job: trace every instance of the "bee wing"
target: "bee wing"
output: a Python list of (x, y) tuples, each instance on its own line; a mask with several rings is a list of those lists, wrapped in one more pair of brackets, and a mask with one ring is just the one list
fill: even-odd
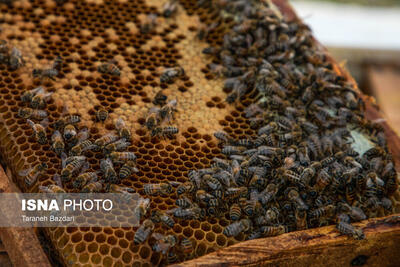
[(88, 128), (84, 127), (86, 128), (83, 128), (83, 129), (79, 131), (78, 136), (78, 141), (79, 143), (84, 141), (88, 139), (89, 137), (89, 132)]
[(52, 141), (54, 142), (57, 138), (61, 138), (62, 139), (63, 138), (60, 132), (58, 131), (60, 130), (56, 130), (53, 134), (51, 138)]
[(27, 168), (29, 169), (25, 169), (18, 172), (18, 175), (23, 177), (27, 176), (29, 172), (30, 172), (32, 168)]
[(45, 128), (47, 128), (49, 125), (49, 120), (50, 119), (46, 118), (44, 119), (40, 122), (40, 126), (41, 125)]
[(28, 119), (27, 120), (28, 125), (29, 124), (31, 128), (34, 128), (35, 124), (32, 120)]
[(156, 239), (156, 240), (160, 240), (164, 238), (165, 236), (163, 234), (155, 232), (156, 233), (152, 233), (152, 237)]
[(176, 107), (177, 105), (177, 99), (174, 99), (170, 101), (169, 102), (168, 104), (173, 107)]
[(54, 92), (50, 92), (46, 93), (43, 92), (43, 97), (46, 101), (47, 100), (51, 97)]
[(62, 168), (65, 168), (67, 160), (67, 156), (63, 151), (61, 155), (62, 164)]
[(121, 128), (125, 126), (125, 121), (120, 117), (116, 119), (115, 124), (115, 125), (117, 129)]
[(112, 59), (108, 61), (108, 63), (116, 65), (118, 62), (116, 59)]
[(105, 161), (112, 166), (113, 166), (113, 163), (111, 159), (109, 158), (108, 157)]
[(81, 174), (86, 172), (90, 167), (90, 166), (89, 162), (86, 161), (83, 165), (81, 169)]
[(157, 113), (161, 110), (160, 109), (159, 107), (152, 107), (150, 108), (148, 113), (150, 114), (153, 113)]
[(31, 92), (36, 95), (37, 94), (43, 94), (45, 91), (43, 87), (41, 86), (38, 87), (33, 89), (32, 88)]
[(166, 214), (174, 214), (177, 209), (178, 211), (178, 208), (175, 208), (165, 211)]
[(54, 173), (53, 179), (56, 183), (57, 185), (61, 187), (63, 186), (62, 183), (60, 175), (57, 173), (55, 175)]
[(46, 186), (41, 186), (41, 185), (38, 187), (40, 191), (44, 193), (48, 192), (48, 187)]
[(172, 181), (168, 181), (170, 182), (168, 183), (174, 187), (176, 187), (182, 184), (181, 182)]

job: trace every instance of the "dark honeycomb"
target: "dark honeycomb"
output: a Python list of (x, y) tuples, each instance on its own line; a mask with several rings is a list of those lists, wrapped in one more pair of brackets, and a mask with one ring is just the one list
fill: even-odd
[[(202, 25), (210, 25), (217, 15), (206, 6), (198, 6), (195, 0), (180, 1), (177, 16), (168, 19), (158, 16), (156, 30), (147, 34), (140, 33), (139, 28), (146, 15), (151, 13), (160, 14), (165, 0), (106, 1), (100, 0), (78, 0), (59, 5), (50, 0), (16, 1), (12, 6), (0, 5), (0, 39), (4, 39), (21, 50), (26, 61), (26, 66), (13, 71), (4, 65), (0, 66), (0, 152), (7, 165), (12, 171), (16, 182), (24, 192), (37, 192), (39, 185), (51, 185), (53, 175), (59, 171), (61, 161), (48, 145), (39, 145), (32, 136), (32, 130), (25, 120), (17, 116), (18, 109), (24, 106), (20, 98), (21, 94), (42, 84), (49, 91), (55, 93), (47, 106), (50, 124), (60, 118), (64, 104), (71, 114), (81, 114), (82, 120), (81, 127), (87, 126), (94, 140), (114, 128), (113, 121), (120, 116), (126, 121), (133, 135), (132, 144), (128, 149), (136, 154), (139, 172), (120, 183), (142, 193), (143, 184), (170, 181), (186, 182), (188, 170), (207, 168), (214, 157), (221, 156), (219, 145), (212, 132), (222, 129), (236, 139), (256, 135), (242, 111), (251, 103), (252, 95), (235, 105), (229, 105), (224, 101), (228, 92), (223, 91), (223, 79), (214, 75), (206, 66), (213, 60), (200, 52), (210, 45), (221, 45), (224, 31), (231, 24), (230, 20), (222, 23), (208, 35), (204, 41), (199, 41), (196, 35)], [(134, 245), (133, 240), (136, 228), (52, 228), (45, 231), (63, 264), (74, 266), (150, 266), (166, 262), (161, 254), (153, 252), (148, 239), (144, 244)], [(172, 233), (180, 239), (187, 237), (193, 242), (194, 250), (190, 255), (177, 255), (180, 261), (197, 257), (244, 240), (246, 236), (227, 237), (221, 232), (230, 222), (225, 218), (217, 219), (208, 217), (205, 221), (175, 219), (176, 223), (173, 229), (167, 230), (160, 224), (156, 224), (155, 232)], [(181, 130), (174, 140), (162, 140), (150, 137), (144, 126), (146, 112), (152, 105), (152, 98), (162, 88), (169, 99), (178, 99), (178, 110), (174, 124)], [(49, 66), (54, 58), (60, 54), (65, 63), (55, 82), (34, 80), (30, 74), (33, 68)], [(32, 188), (26, 188), (22, 177), (16, 175), (20, 170), (33, 166), (39, 162), (47, 162), (49, 169)], [(172, 84), (160, 83), (161, 70), (178, 64), (185, 69), (185, 75)], [(151, 196), (151, 209), (168, 210), (175, 207), (176, 193), (168, 196)], [(97, 73), (97, 66), (101, 63), (115, 58), (121, 70), (121, 77)], [(110, 119), (104, 123), (95, 122), (95, 112), (100, 106), (110, 111)], [(99, 169), (100, 155), (88, 151), (87, 156), (93, 170)], [(74, 192), (71, 184), (67, 184), (66, 190)], [(48, 132), (55, 130), (51, 126)]]

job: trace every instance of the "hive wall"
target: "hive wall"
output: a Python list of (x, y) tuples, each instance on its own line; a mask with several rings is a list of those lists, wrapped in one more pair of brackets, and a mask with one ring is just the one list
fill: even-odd
[[(139, 172), (130, 179), (123, 180), (122, 184), (129, 186), (140, 192), (144, 183), (156, 183), (164, 180), (185, 182), (188, 170), (208, 167), (213, 157), (221, 154), (212, 133), (222, 128), (237, 138), (254, 134), (242, 113), (244, 108), (242, 104), (235, 107), (225, 104), (226, 93), (222, 90), (222, 79), (213, 76), (205, 66), (212, 61), (200, 52), (209, 44), (196, 38), (197, 30), (212, 15), (205, 9), (200, 8), (195, 12), (195, 1), (182, 2), (176, 17), (170, 19), (158, 18), (155, 33), (141, 34), (138, 30), (141, 22), (147, 13), (159, 13), (164, 1), (71, 1), (58, 7), (54, 1), (15, 1), (13, 6), (0, 5), (0, 39), (7, 39), (10, 45), (20, 49), (26, 62), (25, 66), (13, 72), (4, 65), (0, 65), (0, 123), (1, 155), (12, 172), (17, 183), (24, 192), (37, 192), (39, 186), (53, 183), (52, 176), (60, 170), (61, 161), (51, 149), (50, 144), (40, 145), (34, 140), (32, 130), (25, 120), (17, 116), (18, 109), (25, 106), (20, 99), (21, 93), (41, 85), (54, 94), (47, 107), (51, 124), (60, 118), (64, 104), (68, 107), (70, 113), (82, 115), (81, 127), (88, 126), (94, 140), (114, 128), (113, 120), (121, 116), (132, 130), (132, 145), (128, 150), (136, 153)], [(162, 256), (158, 253), (153, 253), (150, 244), (134, 245), (133, 240), (135, 229), (92, 228), (64, 228), (50, 229), (47, 233), (53, 245), (60, 255), (62, 263), (67, 265), (108, 266), (146, 266), (162, 263)], [(187, 237), (194, 243), (194, 252), (184, 259), (192, 258), (244, 240), (243, 234), (231, 239), (221, 233), (228, 224), (228, 219), (209, 219), (203, 222), (176, 220), (176, 226), (167, 232), (174, 233), (178, 238)], [(174, 140), (151, 139), (143, 124), (152, 99), (161, 87), (170, 99), (178, 99), (178, 110), (174, 123), (181, 131)], [(33, 79), (31, 73), (34, 68), (48, 67), (58, 54), (66, 63), (55, 81)], [(26, 188), (23, 177), (17, 175), (19, 171), (33, 166), (39, 162), (47, 162), (49, 169), (32, 188)], [(185, 70), (186, 75), (172, 84), (163, 84), (158, 81), (162, 69), (180, 64)], [(115, 58), (121, 70), (121, 77), (117, 78), (97, 72), (97, 66), (102, 62)], [(151, 209), (167, 210), (174, 207), (176, 195), (151, 197)], [(104, 106), (110, 113), (110, 119), (104, 124), (94, 121), (94, 110)], [(87, 156), (93, 170), (98, 170), (100, 156), (88, 151)], [(157, 225), (155, 232), (166, 232), (162, 225)], [(65, 186), (69, 192), (76, 192), (70, 183)], [(208, 41), (218, 41), (217, 36), (210, 35)], [(48, 132), (55, 131), (51, 126)]]

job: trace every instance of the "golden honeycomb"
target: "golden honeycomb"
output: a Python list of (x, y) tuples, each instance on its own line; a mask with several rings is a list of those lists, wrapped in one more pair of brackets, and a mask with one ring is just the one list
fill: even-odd
[[(0, 37), (21, 50), (27, 64), (17, 70), (12, 71), (0, 64), (0, 150), (1, 156), (14, 175), (15, 181), (24, 192), (38, 192), (38, 187), (52, 184), (53, 175), (59, 171), (61, 161), (51, 149), (49, 144), (39, 145), (32, 135), (32, 130), (25, 120), (17, 116), (18, 109), (24, 106), (19, 96), (24, 92), (41, 85), (54, 94), (47, 105), (50, 124), (60, 119), (65, 104), (70, 114), (80, 114), (82, 119), (80, 126), (89, 127), (92, 139), (96, 139), (114, 128), (114, 120), (120, 117), (126, 121), (132, 132), (132, 144), (128, 149), (136, 154), (139, 172), (120, 183), (142, 193), (143, 184), (167, 181), (186, 182), (188, 170), (208, 167), (214, 157), (221, 156), (220, 147), (212, 133), (222, 129), (235, 138), (256, 135), (242, 111), (250, 104), (252, 96), (235, 105), (225, 103), (226, 93), (223, 88), (223, 79), (213, 75), (206, 66), (213, 60), (201, 51), (211, 45), (220, 45), (225, 27), (229, 22), (220, 25), (203, 42), (197, 38), (197, 31), (204, 25), (209, 25), (217, 15), (206, 6), (198, 6), (196, 0), (181, 0), (176, 16), (167, 19), (158, 15), (155, 29), (151, 33), (142, 34), (139, 28), (146, 15), (151, 13), (160, 14), (166, 0), (118, 0), (113, 1), (95, 0), (66, 1), (62, 5), (50, 0), (19, 0), (10, 5), (0, 4)], [(153, 251), (149, 240), (137, 246), (133, 241), (136, 228), (71, 227), (46, 229), (46, 234), (61, 264), (71, 266), (148, 266), (166, 264), (165, 257)], [(154, 231), (176, 235), (178, 239), (190, 238), (195, 250), (189, 255), (178, 255), (178, 261), (191, 259), (244, 240), (246, 236), (227, 237), (221, 232), (230, 223), (227, 218), (207, 218), (203, 221), (175, 219), (176, 225), (170, 230), (157, 223)], [(174, 123), (179, 129), (179, 134), (172, 140), (151, 138), (144, 125), (147, 112), (153, 105), (151, 100), (160, 89), (171, 99), (178, 99), (178, 109)], [(64, 60), (64, 65), (55, 81), (34, 79), (31, 75), (33, 69), (47, 67), (59, 54)], [(39, 162), (47, 162), (49, 169), (32, 188), (27, 188), (22, 178), (17, 175), (20, 170), (33, 166)], [(175, 208), (176, 193), (166, 196), (150, 196), (151, 202), (150, 208), (164, 211)], [(162, 69), (179, 65), (185, 69), (185, 75), (171, 84), (159, 83)], [(121, 77), (115, 77), (97, 72), (97, 65), (114, 58), (121, 70)], [(95, 122), (95, 112), (100, 106), (110, 111), (110, 117), (105, 123)], [(92, 170), (97, 170), (102, 156), (89, 150), (87, 156)], [(68, 183), (65, 188), (70, 192), (77, 191)], [(55, 131), (50, 125), (49, 132)]]
[[(141, 34), (138, 29), (143, 18), (150, 13), (160, 14), (164, 0), (112, 1), (69, 1), (61, 6), (52, 1), (16, 1), (10, 6), (0, 4), (0, 39), (4, 39), (21, 51), (26, 62), (25, 66), (13, 72), (4, 65), (0, 65), (0, 121), (1, 156), (14, 175), (17, 183), (24, 192), (37, 192), (39, 186), (51, 184), (53, 175), (59, 170), (61, 161), (51, 149), (49, 144), (39, 145), (32, 136), (32, 130), (25, 120), (17, 116), (18, 109), (23, 106), (20, 96), (23, 92), (41, 85), (54, 94), (47, 106), (50, 124), (60, 118), (64, 104), (68, 107), (69, 113), (82, 115), (82, 126), (88, 126), (92, 137), (96, 138), (113, 129), (113, 121), (120, 116), (126, 121), (132, 132), (132, 144), (128, 150), (136, 153), (139, 171), (133, 178), (123, 180), (122, 184), (134, 188), (139, 193), (145, 183), (156, 183), (162, 181), (186, 181), (188, 170), (209, 167), (212, 158), (221, 154), (217, 141), (212, 133), (223, 128), (237, 138), (255, 134), (242, 114), (244, 106), (240, 105), (234, 107), (225, 103), (226, 94), (223, 90), (223, 81), (210, 73), (206, 66), (212, 60), (200, 52), (209, 45), (196, 37), (198, 28), (208, 19), (212, 18), (206, 8), (195, 8), (197, 1), (182, 1), (175, 16), (168, 19), (158, 16), (155, 31), (150, 34)], [(146, 266), (157, 265), (165, 261), (159, 253), (153, 253), (149, 243), (138, 245), (133, 244), (134, 228), (119, 229), (93, 227), (89, 228), (51, 228), (46, 233), (62, 264), (74, 266)], [(228, 220), (208, 218), (205, 222), (177, 220), (174, 229), (168, 230), (179, 238), (188, 237), (194, 244), (194, 253), (178, 259), (181, 261), (208, 253), (244, 240), (244, 235), (228, 238), (222, 234), (223, 228), (229, 224)], [(151, 100), (161, 88), (169, 99), (178, 99), (178, 110), (174, 123), (181, 131), (174, 140), (151, 139), (143, 124), (147, 111), (152, 105)], [(32, 79), (31, 73), (33, 69), (47, 67), (58, 54), (64, 59), (64, 65), (56, 81)], [(21, 170), (33, 166), (38, 162), (46, 162), (49, 168), (46, 174), (40, 177), (34, 187), (28, 189), (17, 173)], [(163, 84), (158, 81), (162, 69), (180, 64), (185, 70), (185, 76), (172, 84)], [(100, 62), (116, 59), (121, 70), (121, 76), (117, 78), (96, 72)], [(175, 206), (176, 195), (151, 197), (151, 209), (169, 210)], [(105, 124), (95, 122), (94, 111), (101, 106), (110, 111), (110, 117)], [(92, 169), (99, 169), (99, 159), (93, 151), (87, 153)], [(161, 232), (166, 230), (158, 223), (154, 231)], [(217, 36), (210, 36), (208, 41), (217, 41)], [(67, 184), (68, 191), (73, 192), (72, 186)]]

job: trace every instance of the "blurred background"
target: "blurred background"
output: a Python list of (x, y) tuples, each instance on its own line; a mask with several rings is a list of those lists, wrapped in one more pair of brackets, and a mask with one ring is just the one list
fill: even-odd
[(316, 37), (330, 52), (339, 63), (349, 70), (358, 83), (361, 91), (375, 97), (382, 110), (397, 133), (400, 134), (400, 0), (290, 0), (292, 4), (300, 17), (311, 27)]

